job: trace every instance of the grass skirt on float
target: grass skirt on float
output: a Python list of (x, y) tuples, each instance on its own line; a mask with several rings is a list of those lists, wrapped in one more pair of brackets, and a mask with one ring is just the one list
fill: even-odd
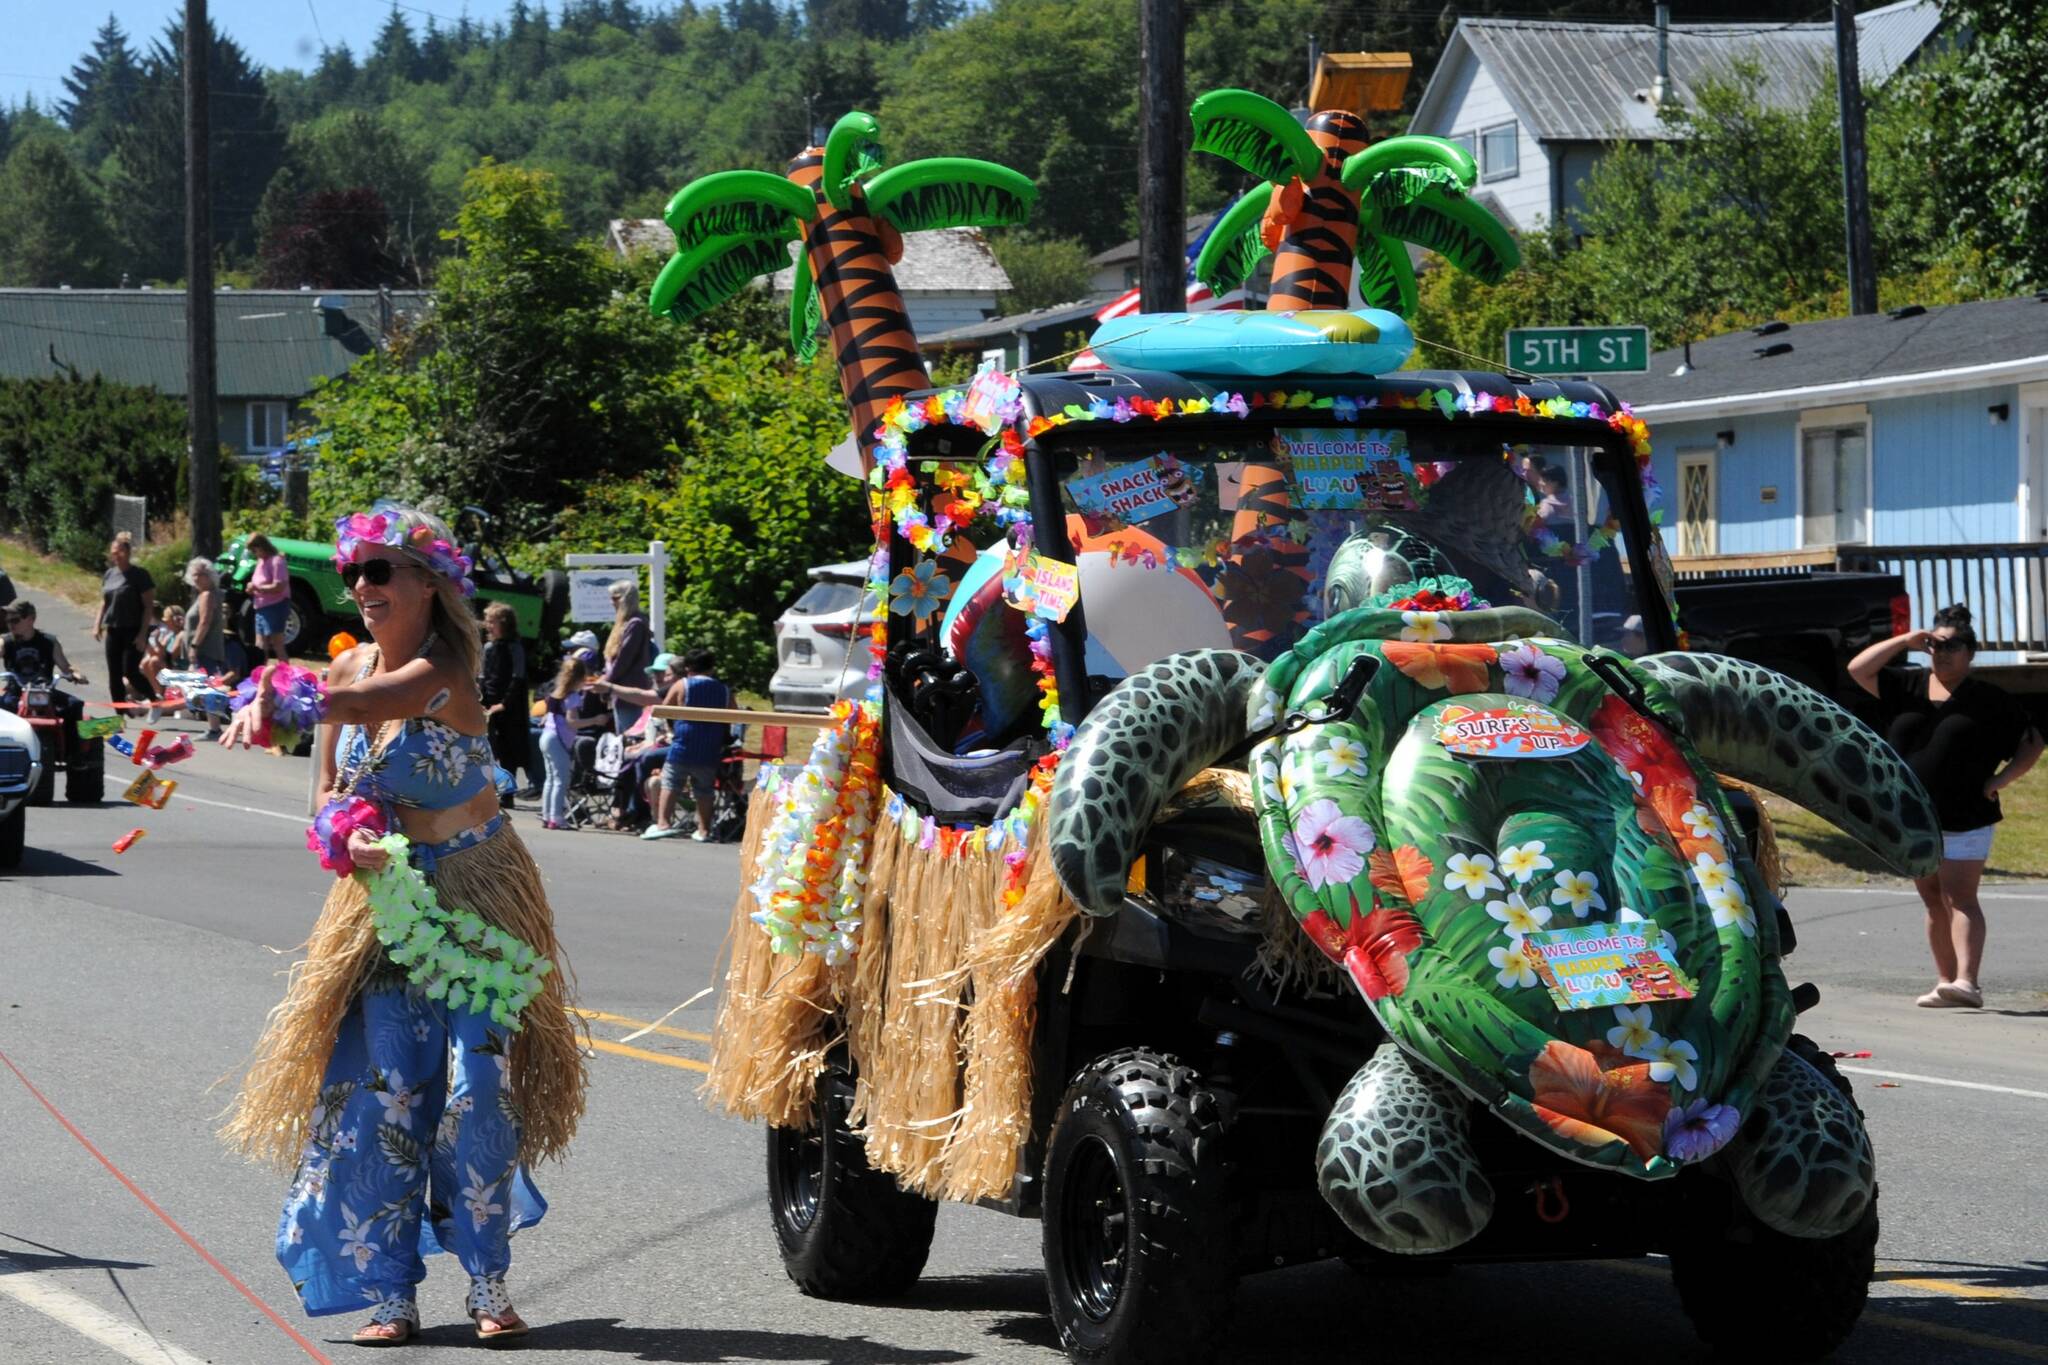
[[(273, 1010), (222, 1133), (229, 1145), (286, 1173), (294, 1169), (309, 1132), (326, 1065), (346, 1013), (387, 959), (375, 935), (365, 888), (357, 878), (338, 879), (290, 976), (285, 999)], [(513, 1101), (522, 1116), (520, 1160), (534, 1162), (564, 1155), (582, 1113), (587, 1080), (579, 1025), (570, 1010), (573, 981), (554, 933), (553, 917), (535, 863), (509, 824), (479, 845), (440, 857), (428, 877), (445, 907), (472, 910), (490, 924), (517, 937), (557, 964), (542, 992), (524, 1011), (521, 1030), (514, 1036), (509, 1067)]]

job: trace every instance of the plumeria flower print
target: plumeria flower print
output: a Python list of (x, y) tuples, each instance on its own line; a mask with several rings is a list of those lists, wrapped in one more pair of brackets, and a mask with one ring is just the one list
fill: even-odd
[(1728, 889), (1710, 894), (1707, 900), (1714, 924), (1718, 927), (1733, 925), (1746, 937), (1754, 937), (1756, 931), (1754, 911), (1740, 891), (1732, 886)]
[(1503, 988), (1528, 988), (1539, 984), (1533, 960), (1522, 938), (1516, 935), (1505, 947), (1497, 946), (1488, 950), (1488, 961), (1497, 971), (1497, 981)]
[(1693, 1045), (1682, 1039), (1660, 1040), (1660, 1045), (1643, 1054), (1651, 1063), (1649, 1073), (1653, 1081), (1667, 1083), (1675, 1080), (1683, 1090), (1696, 1089), (1698, 1077), (1694, 1064), (1698, 1059), (1698, 1053)]
[(1562, 660), (1546, 653), (1536, 644), (1525, 642), (1499, 655), (1505, 690), (1510, 694), (1543, 703), (1553, 702), (1566, 676), (1566, 666)]
[(356, 1129), (352, 1128), (335, 1134), (331, 1145), (336, 1152), (354, 1152), (358, 1145), (358, 1135)]
[(1598, 877), (1593, 872), (1566, 870), (1558, 871), (1553, 879), (1555, 887), (1549, 898), (1552, 906), (1569, 907), (1576, 918), (1585, 918), (1594, 910), (1606, 910), (1606, 905), (1599, 891)]
[(1517, 939), (1526, 934), (1539, 931), (1551, 919), (1551, 911), (1546, 907), (1532, 907), (1527, 904), (1520, 892), (1509, 894), (1506, 900), (1490, 900), (1485, 907), (1488, 915), (1502, 923), (1509, 937)]
[(1695, 838), (1725, 843), (1725, 830), (1718, 816), (1703, 802), (1694, 804), (1683, 816), (1683, 821)]
[(1370, 775), (1365, 747), (1356, 740), (1339, 735), (1330, 737), (1326, 742), (1321, 755), (1326, 775), (1333, 778), (1349, 775), (1364, 778)]
[(1255, 734), (1271, 728), (1277, 723), (1280, 700), (1277, 693), (1271, 689), (1262, 686), (1257, 695), (1257, 704), (1249, 721), (1249, 729)]
[(353, 1258), (358, 1273), (367, 1269), (369, 1263), (381, 1250), (380, 1245), (369, 1238), (375, 1224), (374, 1217), (366, 1222), (360, 1222), (345, 1204), (340, 1209), (345, 1226), (340, 1239), (340, 1249), (343, 1254)]
[(1371, 826), (1362, 818), (1344, 815), (1334, 800), (1322, 799), (1311, 803), (1295, 821), (1289, 844), (1305, 881), (1314, 888), (1345, 885), (1364, 871), (1366, 857), (1377, 843)]
[(1447, 860), (1443, 886), (1448, 890), (1463, 890), (1472, 901), (1483, 900), (1488, 890), (1506, 890), (1505, 883), (1494, 873), (1495, 864), (1492, 858), (1483, 854), (1472, 855), (1452, 854)]
[(1608, 1044), (1630, 1055), (1648, 1060), (1665, 1041), (1654, 1029), (1649, 1005), (1635, 1006), (1615, 1006), (1614, 1013), (1618, 1024), (1607, 1031)]
[(469, 1183), (462, 1188), (461, 1197), (472, 1218), (473, 1229), (480, 1231), (491, 1216), (502, 1214), (505, 1207), (493, 1199), (498, 1183), (494, 1181), (487, 1183), (473, 1165), (465, 1165)]
[(1702, 892), (1710, 896), (1715, 893), (1737, 885), (1732, 868), (1728, 862), (1711, 853), (1702, 851), (1696, 857), (1690, 869)]
[(372, 1094), (383, 1108), (384, 1121), (402, 1128), (409, 1128), (409, 1118), (413, 1109), (420, 1101), (420, 1096), (410, 1087), (406, 1086), (400, 1073), (393, 1071), (386, 1076), (387, 1088), (373, 1090)]
[(1541, 841), (1533, 840), (1522, 844), (1502, 848), (1500, 855), (1500, 869), (1520, 884), (1525, 884), (1537, 873), (1551, 869), (1555, 863), (1545, 855), (1546, 845)]
[(1432, 611), (1405, 610), (1401, 613), (1404, 624), (1399, 637), (1402, 641), (1430, 643), (1452, 639), (1452, 631), (1448, 623), (1441, 620), (1439, 613)]

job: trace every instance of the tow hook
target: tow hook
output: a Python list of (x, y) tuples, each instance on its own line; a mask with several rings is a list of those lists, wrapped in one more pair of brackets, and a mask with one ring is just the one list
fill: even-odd
[(1546, 1181), (1539, 1181), (1529, 1186), (1525, 1193), (1532, 1195), (1535, 1201), (1535, 1212), (1538, 1218), (1548, 1224), (1560, 1224), (1570, 1216), (1570, 1203), (1561, 1177), (1553, 1177)]

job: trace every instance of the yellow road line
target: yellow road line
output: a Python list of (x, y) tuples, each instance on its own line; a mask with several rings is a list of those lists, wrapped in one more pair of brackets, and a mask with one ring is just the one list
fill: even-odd
[(2022, 1291), (2001, 1287), (1977, 1286), (1941, 1279), (1910, 1277), (1891, 1278), (1882, 1273), (1874, 1283), (1911, 1287), (1946, 1296), (1984, 1300), (1996, 1300), (2042, 1312), (2048, 1312), (2048, 1300), (2027, 1295)]
[(590, 1042), (592, 1047), (598, 1051), (672, 1067), (706, 1073), (710, 1070), (709, 1063), (690, 1058), (655, 1052), (601, 1039), (591, 1038)]
[[(585, 1019), (642, 1028), (649, 1026), (647, 1021), (589, 1009), (577, 1008), (573, 1012)], [(708, 1034), (663, 1026), (653, 1026), (650, 1031), (663, 1035), (691, 1041), (708, 1043), (714, 1040)]]

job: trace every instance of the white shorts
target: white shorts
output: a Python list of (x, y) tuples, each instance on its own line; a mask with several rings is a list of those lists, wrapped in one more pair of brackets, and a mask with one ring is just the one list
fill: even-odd
[(1988, 859), (1996, 829), (1996, 825), (1987, 825), (1973, 830), (1957, 832), (1943, 832), (1943, 860), (1948, 861), (1984, 861)]

